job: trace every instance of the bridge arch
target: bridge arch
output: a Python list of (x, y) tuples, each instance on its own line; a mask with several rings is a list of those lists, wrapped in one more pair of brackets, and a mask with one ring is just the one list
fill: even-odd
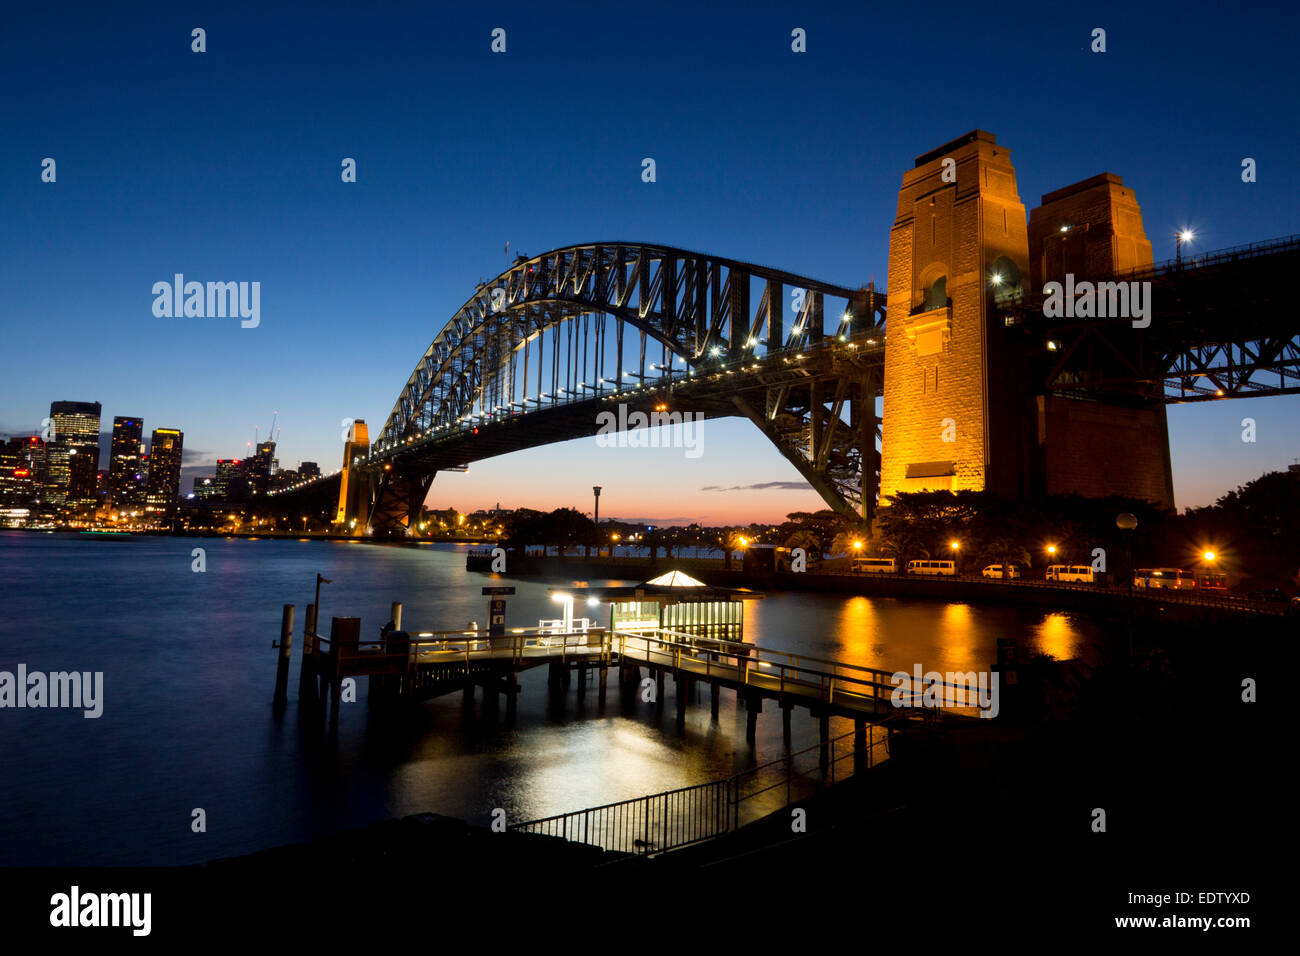
[[(529, 414), (621, 396), (631, 402), (665, 388), (689, 388), (711, 415), (743, 415), (756, 423), (836, 509), (861, 514), (874, 504), (875, 466), (868, 467), (870, 489), (863, 488), (861, 460), (876, 460), (874, 398), (881, 384), (844, 381), (882, 363), (882, 359), (833, 364), (827, 351), (867, 355), (883, 348), (884, 294), (871, 287), (853, 289), (758, 265), (657, 244), (603, 242), (564, 247), (530, 258), (521, 257), (493, 280), (481, 283), (436, 336), (409, 377), (375, 443), (368, 466), (377, 476), (370, 524), (409, 524), (410, 510), (419, 506), (435, 471), (446, 466), (458, 438)], [(850, 394), (873, 388), (869, 411), (871, 442), (862, 442), (863, 424), (848, 413)], [(703, 382), (737, 374), (735, 395), (701, 397)], [(413, 474), (417, 483), (401, 490), (396, 486)], [(841, 449), (854, 430), (854, 453)]]

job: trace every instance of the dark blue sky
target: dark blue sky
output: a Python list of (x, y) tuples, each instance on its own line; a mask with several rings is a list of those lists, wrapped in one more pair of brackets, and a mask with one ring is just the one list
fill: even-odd
[[(309, 459), (337, 468), (340, 418), (365, 417), (376, 434), (420, 354), (476, 286), (509, 264), (503, 246), (531, 255), (574, 242), (616, 238), (660, 242), (771, 265), (850, 286), (884, 276), (899, 179), (917, 155), (979, 126), (1012, 150), (1022, 201), (1106, 170), (1135, 188), (1157, 260), (1172, 256), (1174, 228), (1192, 225), (1204, 250), (1300, 232), (1295, 111), (1297, 18), (1269, 6), (1091, 4), (1076, 10), (847, 4), (497, 4), (457, 7), (225, 4), (123, 4), (88, 11), (54, 4), (0, 12), (0, 305), (7, 363), (0, 384), (0, 432), (29, 433), (57, 399), (102, 401), (106, 423), (118, 413), (185, 430), (190, 465), (238, 455), (278, 409), (282, 465)], [(432, 506), (587, 504), (590, 483), (606, 484), (602, 513), (670, 519), (769, 519), (820, 502), (810, 490), (720, 492), (701, 489), (797, 480), (797, 474), (744, 422), (712, 423), (701, 459), (606, 453), (589, 440), (514, 455), (435, 482)], [(1175, 407), (1170, 414), (1178, 504), (1199, 504), (1300, 454), (1300, 398)], [(261, 326), (243, 330), (236, 319), (154, 318), (152, 284), (179, 272), (193, 279), (261, 282)], [(358, 183), (340, 183), (342, 157), (358, 160)], [(1107, 53), (1088, 52), (1093, 27), (1107, 29)], [(1258, 183), (1240, 182), (1242, 157), (1257, 159)], [(192, 27), (207, 29), (207, 53), (190, 53)], [(1257, 444), (1239, 441), (1244, 416), (1258, 421)], [(42, 158), (56, 158), (58, 183), (40, 182)], [(790, 52), (792, 28), (807, 30), (808, 53)], [(507, 53), (492, 55), (490, 32), (507, 29)], [(656, 159), (658, 182), (641, 182), (641, 158)]]

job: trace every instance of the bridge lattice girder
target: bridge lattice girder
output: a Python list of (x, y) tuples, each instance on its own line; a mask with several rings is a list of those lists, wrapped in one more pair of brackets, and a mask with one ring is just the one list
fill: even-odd
[[(645, 339), (655, 340), (691, 368), (718, 349), (731, 359), (744, 354), (751, 341), (765, 351), (798, 345), (822, 332), (825, 296), (845, 299), (856, 318), (883, 321), (884, 297), (867, 289), (848, 289), (778, 270), (663, 246), (625, 243), (599, 243), (562, 248), (531, 259), (521, 258), (493, 281), (482, 284), (436, 337), (412, 373), (376, 442), (382, 448), (434, 427), (454, 424), (499, 383), (508, 358), (545, 331), (585, 315), (613, 317), (622, 382), (622, 332), (629, 325), (642, 339), (635, 375), (639, 381), (645, 379)], [(784, 316), (785, 287), (808, 290), (788, 329)], [(597, 349), (609, 344), (602, 329), (588, 346)], [(758, 280), (762, 291), (752, 309), (752, 280)]]
[(1054, 319), (1043, 317), (1044, 295), (1034, 295), (1007, 313), (1016, 317), (1036, 343), (1043, 391), (1099, 398), (1174, 403), (1300, 393), (1300, 313), (1283, 292), (1300, 272), (1300, 236), (1213, 253), (1180, 263), (1169, 262), (1117, 277), (1099, 277), (1101, 281), (1151, 281), (1149, 326), (1136, 328), (1129, 317)]
[[(488, 438), (487, 430), (565, 406), (570, 412), (549, 438), (532, 435), (531, 445), (593, 433), (596, 403), (611, 397), (634, 402), (671, 390), (676, 408), (708, 414), (749, 416), (836, 510), (863, 514), (875, 505), (876, 405), (883, 356), (867, 338), (882, 335), (886, 297), (872, 288), (851, 289), (756, 265), (663, 246), (625, 243), (597, 243), (564, 248), (517, 262), (494, 280), (482, 284), (433, 341), (409, 378), (373, 448), (370, 467), (381, 471), (371, 521), (389, 525), (414, 500), (420, 481), (406, 488), (412, 466), (423, 474), (476, 459), (491, 442), (461, 442), (462, 433)], [(844, 316), (827, 335), (826, 298), (844, 299)], [(664, 361), (647, 365), (647, 344), (658, 344)], [(790, 322), (784, 317), (787, 293), (804, 289), (801, 300), (793, 297)], [(863, 480), (862, 458), (871, 458)]]

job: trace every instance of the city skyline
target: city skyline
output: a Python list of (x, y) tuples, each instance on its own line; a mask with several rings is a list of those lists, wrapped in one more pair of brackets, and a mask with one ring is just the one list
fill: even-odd
[[(568, 507), (590, 514), (590, 489), (585, 485), (575, 486), (567, 499), (561, 491), (557, 497), (543, 499), (517, 491), (506, 476), (499, 485), (484, 485), (489, 489), (498, 487), (505, 490), (494, 496), (491, 491), (469, 486), (466, 472), (448, 472), (439, 474), (426, 503), (430, 510), (456, 509), (464, 513), (490, 511), (503, 505), (509, 510), (527, 508), (545, 511)], [(757, 490), (775, 490), (770, 486), (779, 485), (781, 491), (800, 497), (802, 503), (780, 512), (751, 513), (740, 506), (721, 513), (677, 514), (653, 513), (631, 502), (620, 512), (609, 512), (611, 496), (606, 494), (603, 516), (610, 520), (631, 521), (651, 521), (666, 524), (699, 524), (705, 526), (778, 522), (795, 511), (817, 511), (827, 506), (796, 472), (792, 479), (761, 483), (768, 486)], [(242, 454), (181, 466), (178, 485), (180, 499), (192, 495), (195, 479), (219, 477), (219, 462), (249, 460), (257, 454), (251, 438), (244, 447), (254, 454)], [(1287, 470), (1300, 459), (1293, 457), (1244, 477), (1237, 483), (1217, 490), (1204, 486), (1209, 497), (1196, 501), (1176, 500), (1176, 512), (1213, 504), (1219, 498), (1266, 473)], [(322, 462), (300, 457), (295, 468), (286, 467), (295, 456), (284, 456), (281, 443), (271, 442), (278, 463), (277, 472), (295, 472), (304, 465), (319, 468), (320, 473), (327, 476), (337, 471), (342, 457), (340, 446), (339, 463)], [(99, 472), (110, 473), (113, 457), (112, 430), (99, 432)], [(676, 455), (679, 461), (690, 461), (665, 441), (663, 448), (619, 448), (620, 455)], [(497, 462), (511, 462), (538, 451), (532, 450), (475, 463), (471, 469), (485, 469)], [(702, 487), (703, 493), (728, 494), (746, 490), (744, 485)], [(596, 439), (592, 437), (557, 444), (596, 446)], [(1238, 406), (1265, 404), (1267, 399), (1235, 401)], [(23, 434), (0, 434), (0, 441), (26, 437), (34, 432)], [(1180, 487), (1178, 470), (1175, 465), (1174, 476), (1176, 497)], [(446, 492), (445, 486), (455, 479), (461, 487)], [(142, 443), (147, 455), (152, 452), (152, 438)], [(145, 416), (114, 416), (115, 419), (130, 418), (143, 423)], [(184, 454), (207, 455), (186, 450)], [(439, 488), (438, 481), (444, 481), (444, 490)], [(618, 500), (615, 487), (613, 500)], [(1170, 449), (1176, 456), (1177, 448)]]

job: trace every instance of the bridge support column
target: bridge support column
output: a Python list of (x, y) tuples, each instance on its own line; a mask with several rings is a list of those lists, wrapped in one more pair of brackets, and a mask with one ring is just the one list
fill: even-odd
[(554, 691), (563, 688), (566, 682), (566, 676), (565, 672), (567, 669), (564, 663), (557, 661), (551, 661), (548, 666), (548, 686)]
[(764, 703), (760, 696), (752, 694), (746, 700), (747, 717), (746, 722), (746, 739), (751, 745), (755, 742), (756, 736), (757, 719)]
[(608, 667), (606, 663), (602, 662), (599, 667), (598, 684), (598, 704), (602, 707), (606, 704), (607, 685)]
[(714, 721), (718, 720), (719, 710), (720, 684), (715, 681), (710, 684), (711, 704), (711, 716)]

